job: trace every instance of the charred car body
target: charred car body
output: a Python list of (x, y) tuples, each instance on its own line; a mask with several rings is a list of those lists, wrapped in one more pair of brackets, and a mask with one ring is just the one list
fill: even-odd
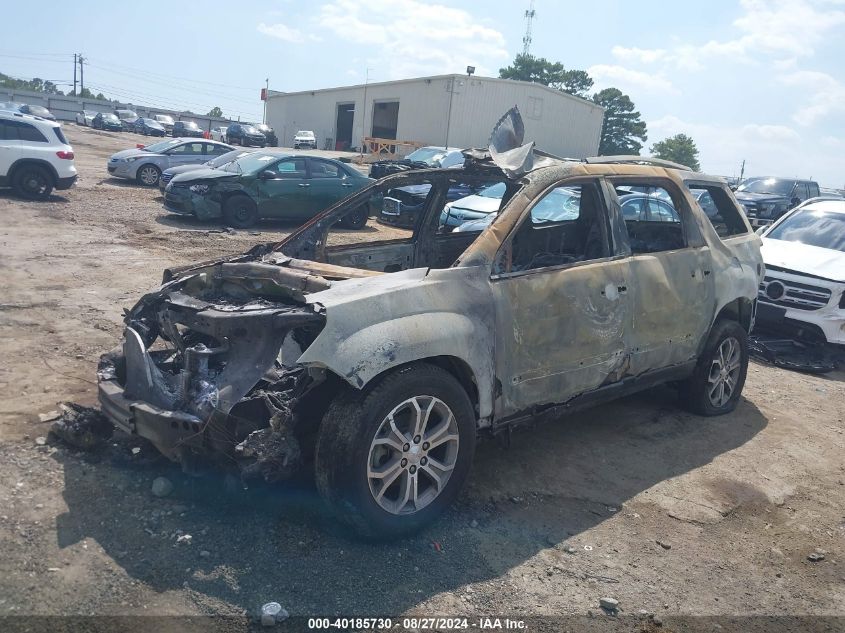
[[(477, 435), (498, 435), (537, 417), (551, 417), (659, 383), (679, 381), (686, 405), (702, 414), (717, 415), (734, 409), (743, 385), (747, 363), (746, 335), (752, 327), (757, 288), (763, 273), (759, 244), (723, 180), (632, 157), (571, 161), (539, 155), (522, 142), (521, 119), (512, 111), (498, 125), (489, 149), (467, 151), (464, 168), (408, 172), (387, 177), (337, 203), (282, 242), (257, 246), (245, 254), (165, 271), (162, 287), (143, 297), (127, 315), (124, 343), (101, 359), (98, 397), (115, 426), (150, 439), (163, 453), (185, 465), (216, 455), (240, 462), (243, 475), (281, 481), (300, 468), (313, 468), (319, 491), (339, 516), (364, 535), (396, 535), (415, 530), (433, 520), (454, 500), (469, 471)], [(332, 227), (368, 200), (397, 186), (430, 185), (426, 206), (409, 238), (373, 243), (332, 242)], [(503, 209), (482, 233), (439, 231), (440, 218), (450, 185), (504, 179)], [(655, 185), (667, 190), (678, 216), (677, 222), (626, 222), (621, 214), (616, 185)], [(694, 187), (707, 189), (721, 208), (727, 225), (718, 232), (694, 201)], [(571, 213), (553, 215), (544, 206), (552, 193), (578, 203)]]

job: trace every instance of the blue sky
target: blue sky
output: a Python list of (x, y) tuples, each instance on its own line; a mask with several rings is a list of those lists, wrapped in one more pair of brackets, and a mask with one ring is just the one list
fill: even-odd
[[(16, 76), (72, 81), (72, 54), (79, 51), (87, 57), (86, 84), (95, 91), (137, 103), (205, 111), (218, 104), (227, 116), (260, 119), (259, 91), (268, 76), (272, 90), (293, 91), (363, 82), (368, 68), (371, 81), (463, 71), (468, 64), (476, 66), (479, 75), (494, 75), (522, 49), (525, 2), (504, 1), (332, 0), (324, 2), (262, 1), (183, 3), (148, 1), (142, 4), (75, 1), (44, 21), (42, 5), (16, 2), (4, 8), (4, 33), (0, 46), (0, 72)], [(597, 2), (536, 0), (531, 53), (591, 72), (598, 88), (616, 86), (631, 96), (650, 128), (646, 148), (669, 135), (684, 131), (697, 141), (704, 170), (734, 176), (745, 158), (747, 175), (766, 174), (814, 177), (826, 186), (845, 187), (845, 0), (717, 0), (711, 4), (608, 0)]]

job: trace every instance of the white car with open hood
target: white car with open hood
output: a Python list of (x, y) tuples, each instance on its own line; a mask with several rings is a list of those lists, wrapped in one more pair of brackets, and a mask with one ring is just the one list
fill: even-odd
[(819, 200), (809, 202), (787, 214), (762, 233), (763, 243), (762, 252), (766, 268), (765, 278), (759, 287), (757, 321), (762, 325), (789, 331), (808, 338), (845, 346), (845, 200)]

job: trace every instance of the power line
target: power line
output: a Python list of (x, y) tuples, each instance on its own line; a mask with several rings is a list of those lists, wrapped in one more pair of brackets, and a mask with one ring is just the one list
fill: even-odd
[[(174, 109), (173, 106), (186, 107), (186, 109), (212, 110), (207, 104), (201, 104), (194, 102), (188, 102), (180, 100), (169, 100), (169, 104), (165, 105), (149, 99), (148, 95), (136, 92), (117, 86), (98, 82), (92, 85), (93, 89), (102, 92), (113, 94), (126, 99), (139, 105), (143, 105), (168, 110)], [(251, 117), (256, 113), (254, 112), (239, 111), (227, 108), (232, 113), (244, 115)], [(201, 112), (194, 112), (194, 114), (201, 114)]]
[(212, 97), (242, 102), (242, 103), (255, 104), (255, 99), (246, 99), (242, 97), (237, 97), (230, 94), (203, 89), (199, 89), (189, 86), (171, 83), (157, 79), (152, 79), (120, 71), (112, 70), (99, 64), (87, 64), (103, 72), (122, 77), (130, 78), (135, 82), (147, 83), (158, 86), (162, 86), (181, 91), (189, 91), (193, 94), (201, 94)]
[(98, 59), (94, 59), (98, 64), (128, 71), (134, 73), (138, 73), (170, 79), (182, 82), (198, 83), (247, 91), (254, 91), (254, 87), (237, 86), (202, 80), (194, 79), (187, 77), (183, 77), (150, 71), (145, 69), (139, 69), (115, 63), (110, 61), (104, 62)]

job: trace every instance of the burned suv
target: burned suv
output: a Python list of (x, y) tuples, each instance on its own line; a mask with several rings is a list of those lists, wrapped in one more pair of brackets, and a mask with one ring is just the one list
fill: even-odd
[[(669, 164), (632, 157), (562, 160), (538, 154), (522, 142), (521, 120), (514, 111), (499, 124), (489, 149), (467, 151), (465, 167), (407, 172), (386, 177), (338, 202), (280, 243), (259, 245), (246, 253), (165, 271), (162, 285), (127, 311), (123, 343), (101, 359), (98, 373), (100, 403), (117, 428), (148, 438), (162, 453), (186, 466), (213, 458), (249, 477), (279, 482), (306, 468), (313, 472), (319, 492), (342, 519), (364, 536), (392, 536), (408, 533), (432, 521), (455, 499), (469, 472), (478, 437), (498, 435), (537, 418), (550, 418), (660, 383), (677, 385), (684, 405), (705, 416), (733, 411), (745, 381), (748, 358), (746, 338), (753, 325), (757, 289), (763, 274), (759, 237), (752, 232), (724, 181)], [(337, 222), (393, 187), (430, 184), (426, 202), (413, 229), (380, 242), (350, 243)], [(481, 232), (455, 231), (439, 222), (450, 185), (501, 180), (506, 186), (495, 220)], [(637, 186), (671, 201), (654, 214), (624, 215), (618, 198)], [(696, 204), (696, 190), (708, 191), (720, 210), (718, 226)]]

